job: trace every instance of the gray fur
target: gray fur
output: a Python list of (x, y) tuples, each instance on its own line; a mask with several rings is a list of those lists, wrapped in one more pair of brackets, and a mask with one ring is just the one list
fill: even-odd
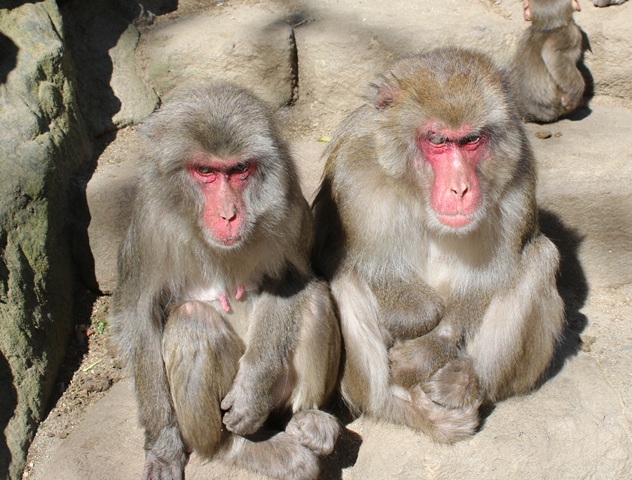
[(571, 0), (530, 0), (529, 5), (532, 23), (521, 36), (511, 67), (514, 83), (515, 95), (522, 113), (527, 121), (550, 122), (582, 105), (585, 86), (585, 81), (577, 66), (583, 57), (582, 32), (573, 20), (573, 5)]
[[(441, 48), (397, 61), (377, 86), (373, 103), (360, 107), (338, 127), (326, 151), (325, 175), (314, 203), (317, 229), (314, 264), (330, 281), (339, 312), (345, 348), (345, 362), (341, 390), (352, 411), (419, 429), (438, 441), (450, 443), (472, 435), (478, 423), (478, 407), (483, 399), (494, 401), (535, 388), (550, 361), (563, 326), (563, 305), (556, 289), (557, 250), (538, 230), (535, 163), (522, 123), (512, 102), (508, 78), (483, 54), (455, 48)], [(438, 221), (428, 198), (434, 174), (417, 144), (417, 132), (430, 122), (454, 129), (484, 132), (488, 136), (487, 152), (475, 169), (481, 191), (481, 203), (469, 224), (453, 230)]]
[[(119, 251), (119, 282), (113, 298), (113, 329), (118, 350), (133, 374), (141, 424), (145, 431), (146, 464), (142, 478), (156, 480), (182, 479), (189, 454), (194, 450), (204, 458), (220, 458), (266, 475), (281, 478), (315, 478), (318, 473), (317, 454), (330, 452), (340, 427), (321, 411), (321, 425), (302, 439), (284, 432), (268, 432), (265, 423), (279, 414), (316, 410), (328, 400), (337, 379), (340, 351), (340, 336), (327, 285), (315, 278), (308, 263), (314, 225), (310, 211), (301, 193), (295, 167), (268, 106), (248, 92), (228, 83), (216, 83), (183, 91), (150, 117), (143, 127), (147, 140), (132, 223)], [(241, 242), (228, 247), (217, 241), (202, 222), (203, 196), (186, 170), (190, 155), (197, 153), (218, 158), (246, 157), (255, 160), (258, 166), (243, 194), (246, 210)], [(266, 438), (256, 443), (239, 435), (260, 434)], [(218, 291), (230, 301), (228, 311), (218, 302)]]

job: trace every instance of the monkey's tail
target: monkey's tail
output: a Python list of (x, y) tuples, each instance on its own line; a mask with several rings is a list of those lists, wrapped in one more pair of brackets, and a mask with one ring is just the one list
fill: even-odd
[(419, 385), (409, 389), (394, 385), (390, 385), (390, 398), (386, 405), (378, 412), (380, 417), (397, 424), (405, 425), (429, 435), (435, 441), (441, 443), (452, 443), (469, 438), (474, 434), (480, 422), (478, 409), (482, 401), (478, 400), (461, 408), (450, 408), (442, 406), (432, 401)]

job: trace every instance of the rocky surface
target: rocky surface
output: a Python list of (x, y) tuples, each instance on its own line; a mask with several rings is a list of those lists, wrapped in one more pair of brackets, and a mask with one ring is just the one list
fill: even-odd
[[(588, 108), (551, 125), (527, 125), (539, 166), (538, 198), (542, 209), (542, 227), (563, 252), (560, 286), (566, 305), (568, 326), (552, 378), (537, 392), (500, 403), (486, 418), (481, 431), (470, 440), (449, 447), (437, 445), (411, 430), (362, 419), (350, 423), (333, 456), (324, 462), (323, 478), (428, 478), (498, 479), (517, 478), (624, 478), (632, 472), (632, 373), (632, 214), (632, 167), (632, 89), (631, 45), (628, 25), (632, 24), (632, 3), (598, 10), (585, 0), (575, 18), (587, 35), (593, 51), (586, 54), (586, 64), (594, 81), (595, 97)], [(315, 140), (330, 133), (341, 119), (361, 103), (364, 87), (392, 58), (440, 44), (458, 44), (485, 49), (502, 65), (512, 54), (523, 24), (520, 1), (450, 0), (439, 2), (405, 0), (325, 1), (313, 2), (239, 1), (211, 3), (181, 0), (177, 12), (157, 18), (153, 26), (143, 27), (135, 59), (143, 79), (164, 99), (180, 83), (227, 77), (252, 88), (277, 105), (286, 104), (287, 131), (302, 175), (305, 194), (309, 197), (318, 183), (323, 145)], [(136, 425), (134, 401), (127, 382), (120, 382), (86, 414), (84, 421), (50, 452), (28, 478), (49, 479), (81, 479), (138, 478), (143, 467), (142, 434)], [(92, 219), (89, 231), (100, 289), (110, 292), (115, 280), (114, 253), (130, 211), (138, 146), (134, 128), (119, 131), (100, 157), (99, 166), (87, 189)], [(203, 464), (194, 458), (187, 470), (187, 478), (258, 478), (250, 474), (214, 462)], [(294, 34), (279, 34), (278, 18), (286, 21)], [(255, 62), (242, 52), (257, 52)], [(272, 36), (261, 34), (273, 26)]]
[(10, 10), (0, 9), (0, 43), (2, 52), (0, 69), (0, 429), (5, 434), (0, 439), (0, 477), (19, 478), (24, 464), (25, 453), (39, 423), (44, 417), (56, 374), (62, 360), (73, 321), (77, 272), (73, 264), (73, 242), (77, 252), (88, 249), (84, 224), (82, 240), (76, 221), (86, 201), (73, 187), (90, 156), (88, 138), (77, 106), (73, 66), (61, 33), (62, 18), (54, 0), (48, 0)]

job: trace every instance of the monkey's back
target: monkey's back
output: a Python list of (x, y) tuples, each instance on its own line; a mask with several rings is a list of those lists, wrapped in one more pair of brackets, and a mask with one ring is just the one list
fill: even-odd
[(567, 25), (553, 30), (540, 30), (530, 27), (522, 34), (511, 65), (515, 97), (518, 103), (522, 115), (528, 120), (548, 122), (556, 119), (565, 111), (562, 102), (562, 91), (547, 66), (544, 59), (544, 49), (554, 49), (556, 55), (565, 56), (579, 50), (577, 42), (581, 42), (581, 33), (576, 23), (572, 22)]

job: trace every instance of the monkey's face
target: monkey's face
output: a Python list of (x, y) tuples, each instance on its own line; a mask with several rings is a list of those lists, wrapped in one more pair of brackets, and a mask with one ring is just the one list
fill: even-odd
[(458, 129), (442, 128), (432, 122), (428, 122), (421, 127), (417, 136), (417, 147), (420, 153), (415, 161), (417, 169), (423, 169), (421, 162), (427, 162), (433, 173), (428, 198), (428, 202), (434, 217), (441, 225), (453, 230), (468, 230), (475, 226), (477, 215), (483, 203), (477, 171), (477, 166), (488, 158), (488, 136), (482, 131), (466, 127)]
[(245, 200), (245, 192), (259, 166), (256, 160), (248, 157), (242, 158), (238, 156), (226, 158), (219, 158), (199, 153), (192, 156), (186, 168), (189, 176), (201, 193), (203, 206), (200, 221), (202, 228), (215, 245), (229, 248), (239, 246), (247, 236), (249, 227), (248, 214)]

